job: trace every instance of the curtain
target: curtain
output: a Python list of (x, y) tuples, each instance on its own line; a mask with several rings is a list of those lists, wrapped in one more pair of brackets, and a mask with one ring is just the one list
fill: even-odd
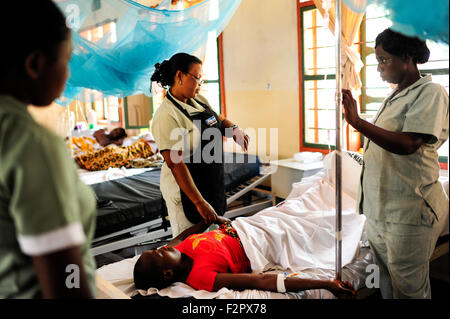
[[(356, 39), (360, 25), (364, 15), (364, 13), (357, 13), (352, 11), (343, 3), (341, 3), (341, 72), (343, 75), (342, 84), (342, 88), (351, 90), (355, 94), (361, 87), (361, 81), (359, 75), (360, 70), (363, 66), (360, 55), (352, 46)], [(326, 17), (326, 10), (328, 13), (328, 26), (331, 32), (334, 34), (335, 28), (335, 1), (331, 0), (331, 6), (328, 10), (324, 9), (327, 5), (326, 0), (313, 0), (322, 17)]]

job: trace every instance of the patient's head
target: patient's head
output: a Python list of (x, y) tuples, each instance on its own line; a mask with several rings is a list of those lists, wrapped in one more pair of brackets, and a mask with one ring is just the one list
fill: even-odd
[(134, 269), (134, 273), (133, 273), (135, 285), (137, 289), (147, 290), (147, 289), (152, 287), (162, 289), (168, 286), (175, 281), (184, 281), (182, 275), (185, 271), (183, 262), (187, 256), (183, 255), (179, 250), (167, 245), (157, 249), (149, 250), (143, 253), (136, 263)]
[(112, 130), (111, 131), (108, 135), (108, 138), (113, 141), (117, 141), (126, 137), (127, 137), (127, 133), (126, 133), (125, 129), (121, 128), (116, 128)]

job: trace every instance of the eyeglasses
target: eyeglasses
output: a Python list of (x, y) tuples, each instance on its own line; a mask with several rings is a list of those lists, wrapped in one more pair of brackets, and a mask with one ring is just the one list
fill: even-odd
[(205, 82), (200, 75), (200, 77), (198, 77), (188, 72), (183, 72), (187, 74), (188, 74), (194, 78), (197, 82), (197, 83), (202, 84)]
[(378, 64), (385, 65), (390, 61), (392, 61), (392, 58), (389, 58), (387, 59), (383, 57), (377, 57)]

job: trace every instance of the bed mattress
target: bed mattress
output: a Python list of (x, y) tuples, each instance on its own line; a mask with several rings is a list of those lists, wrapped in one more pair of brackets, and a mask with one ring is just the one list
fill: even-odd
[(100, 205), (97, 209), (97, 221), (95, 237), (99, 237), (149, 221), (158, 218), (165, 216), (166, 209), (159, 186), (161, 169), (157, 168), (140, 174), (101, 183), (91, 185), (97, 197), (97, 200)]
[(229, 153), (225, 152), (224, 155), (224, 170), (225, 188), (226, 192), (228, 192), (245, 182), (256, 176), (258, 176), (260, 172), (260, 162), (258, 156), (240, 153)]

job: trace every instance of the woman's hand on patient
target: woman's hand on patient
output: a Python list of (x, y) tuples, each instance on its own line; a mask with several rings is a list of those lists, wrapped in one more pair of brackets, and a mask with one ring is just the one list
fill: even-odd
[(215, 224), (219, 225), (219, 226), (228, 222), (231, 222), (231, 220), (222, 216), (217, 216), (215, 223)]
[(209, 224), (215, 223), (218, 216), (213, 207), (206, 201), (203, 201), (196, 205), (196, 207), (199, 213), (203, 219), (206, 225), (211, 225)]
[(353, 287), (350, 282), (346, 281), (342, 281), (335, 279), (334, 280), (329, 282), (329, 286), (328, 290), (334, 294), (337, 297), (341, 299), (352, 299), (356, 298), (357, 291), (356, 293), (356, 291)]

